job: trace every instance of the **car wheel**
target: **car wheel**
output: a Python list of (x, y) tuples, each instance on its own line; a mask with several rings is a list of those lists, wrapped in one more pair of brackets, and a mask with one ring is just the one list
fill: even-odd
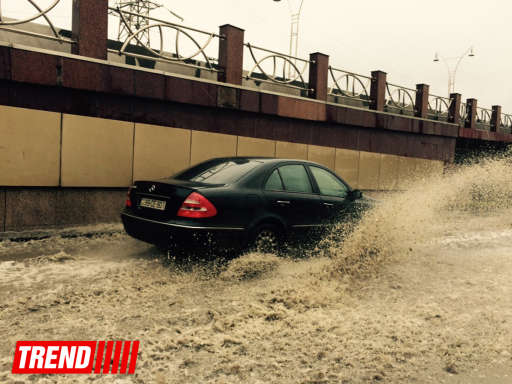
[(282, 236), (281, 232), (277, 226), (270, 224), (266, 224), (258, 227), (254, 230), (251, 239), (250, 246), (250, 250), (253, 251), (263, 253), (277, 253), (281, 247), (282, 241)]

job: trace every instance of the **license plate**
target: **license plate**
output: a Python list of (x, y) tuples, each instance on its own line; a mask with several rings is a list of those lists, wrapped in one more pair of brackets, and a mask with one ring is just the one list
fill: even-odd
[(142, 207), (154, 209), (159, 210), (165, 210), (166, 205), (165, 201), (150, 199), (146, 198), (142, 198), (140, 202), (140, 206)]

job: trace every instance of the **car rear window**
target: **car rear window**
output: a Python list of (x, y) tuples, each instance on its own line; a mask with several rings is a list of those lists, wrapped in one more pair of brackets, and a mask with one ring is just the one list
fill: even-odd
[(284, 190), (281, 178), (279, 174), (277, 169), (273, 171), (271, 175), (268, 179), (265, 185), (265, 189), (268, 190), (276, 191), (280, 191)]
[(229, 184), (237, 181), (246, 174), (263, 163), (261, 161), (238, 159), (237, 160), (217, 161), (213, 161), (202, 163), (187, 170), (175, 176), (175, 179), (212, 184)]

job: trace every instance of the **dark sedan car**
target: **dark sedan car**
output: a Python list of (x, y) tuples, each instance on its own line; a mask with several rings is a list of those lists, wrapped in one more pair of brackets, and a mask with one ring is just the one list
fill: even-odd
[(251, 247), (263, 251), (273, 251), (285, 240), (294, 237), (304, 238), (304, 232), (322, 228), (331, 223), (353, 213), (364, 200), (360, 191), (351, 189), (349, 185), (329, 169), (310, 161), (247, 157), (213, 159), (196, 165), (169, 178), (152, 181), (137, 181), (129, 190), (125, 208), (121, 215), (125, 230), (131, 236), (167, 249), (210, 248), (214, 246), (225, 248)]

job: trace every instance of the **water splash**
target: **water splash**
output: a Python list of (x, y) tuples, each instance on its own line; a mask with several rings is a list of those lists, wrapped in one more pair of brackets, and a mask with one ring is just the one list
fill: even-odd
[(385, 197), (379, 206), (366, 214), (358, 225), (341, 224), (323, 241), (322, 256), (303, 259), (253, 253), (227, 262), (179, 264), (155, 258), (156, 249), (122, 235), (104, 237), (87, 242), (77, 239), (45, 241), (6, 246), (5, 250), (32, 257), (0, 263), (0, 333), (5, 337), (0, 349), (0, 383), (15, 383), (20, 379), (10, 374), (13, 345), (19, 339), (141, 339), (141, 347), (136, 374), (129, 378), (118, 378), (108, 375), (72, 377), (41, 377), (41, 382), (113, 382), (119, 379), (140, 383), (226, 382), (273, 383), (359, 383), (378, 382), (401, 383), (427, 383), (448, 382), (452, 376), (471, 377), (473, 371), (492, 365), (504, 367), (503, 374), (511, 374), (512, 358), (512, 285), (511, 168), (507, 159), (491, 159), (480, 163), (451, 169), (445, 175), (418, 181), (406, 191)]
[(431, 239), (441, 236), (452, 229), (460, 217), (492, 215), (504, 216), (512, 207), (512, 162), (509, 157), (505, 157), (484, 159), (477, 163), (458, 166), (448, 170), (444, 175), (417, 180), (408, 190), (387, 197), (373, 209), (365, 214), (359, 224), (341, 223), (322, 241), (323, 254), (333, 259), (332, 272), (343, 275), (363, 275), (374, 274), (382, 261), (393, 259), (405, 255), (422, 246)]
[(231, 281), (244, 281), (259, 278), (275, 269), (280, 264), (280, 260), (277, 256), (270, 254), (249, 253), (233, 260), (229, 264), (226, 270), (220, 274), (220, 279)]

